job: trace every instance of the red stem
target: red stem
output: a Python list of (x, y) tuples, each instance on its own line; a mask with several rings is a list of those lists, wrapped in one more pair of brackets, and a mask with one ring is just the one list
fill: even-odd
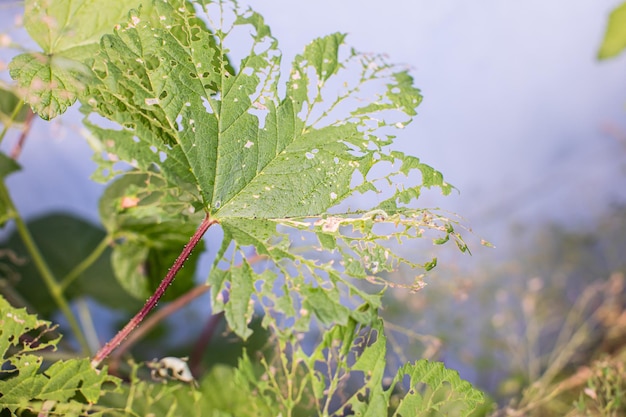
[(200, 367), (203, 355), (206, 351), (207, 347), (212, 340), (217, 328), (224, 316), (224, 312), (220, 312), (211, 316), (206, 323), (204, 328), (195, 344), (189, 360), (189, 366), (193, 375), (200, 375)]
[(210, 226), (218, 222), (212, 219), (208, 213), (207, 214), (198, 228), (172, 266), (151, 297), (146, 302), (140, 311), (108, 342), (96, 353), (91, 362), (91, 366), (94, 368), (98, 367), (103, 360), (115, 349), (119, 346), (122, 342), (156, 306), (168, 287), (172, 282), (176, 275), (190, 255), (193, 250), (200, 241)]
[(28, 106), (27, 115), (24, 123), (24, 127), (16, 144), (13, 148), (10, 155), (11, 159), (17, 160), (20, 155), (22, 150), (24, 146), (25, 141), (32, 126), (34, 119), (35, 115)]
[(130, 349), (159, 323), (165, 318), (187, 305), (193, 300), (206, 293), (211, 288), (207, 285), (200, 285), (195, 287), (175, 300), (169, 303), (164, 307), (158, 310), (148, 318), (128, 336), (110, 356), (109, 365), (109, 374), (116, 374), (118, 369), (120, 360), (124, 354)]

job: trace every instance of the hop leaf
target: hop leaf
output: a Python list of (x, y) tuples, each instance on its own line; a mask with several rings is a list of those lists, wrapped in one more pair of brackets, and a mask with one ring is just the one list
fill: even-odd
[[(74, 359), (58, 361), (46, 369), (42, 369), (43, 359), (39, 354), (44, 351), (56, 348), (60, 338), (48, 321), (39, 320), (36, 316), (26, 313), (25, 309), (16, 309), (10, 306), (4, 298), (0, 297), (0, 353), (2, 360), (0, 375), (0, 408), (5, 408), (16, 414), (16, 410), (43, 411), (44, 402), (53, 402), (45, 405), (48, 411), (54, 413), (55, 403), (59, 402), (66, 413), (77, 413), (88, 408), (89, 404), (95, 404), (103, 392), (109, 389), (113, 389), (120, 383), (117, 379), (106, 375), (106, 369), (99, 371), (91, 368), (89, 359)], [(76, 400), (79, 393), (87, 403), (82, 403)], [(115, 384), (106, 389), (102, 386), (108, 382)]]
[(11, 77), (18, 81), (18, 91), (40, 117), (49, 120), (65, 112), (76, 100), (85, 88), (85, 84), (89, 82), (91, 73), (83, 61), (87, 57), (91, 57), (98, 50), (98, 41), (103, 34), (111, 31), (131, 7), (137, 7), (141, 0), (128, 0), (109, 2), (88, 0), (48, 1), (26, 0), (25, 5), (25, 18), (24, 25), (31, 36), (42, 48), (42, 52), (30, 52), (19, 55), (13, 59), (9, 66)]
[[(289, 76), (281, 79), (281, 55), (276, 42), (261, 16), (250, 10), (240, 10), (234, 1), (199, 1), (193, 9), (181, 1), (156, 2), (150, 11), (137, 11), (111, 35), (104, 36), (93, 66), (98, 82), (91, 86), (83, 107), (100, 167), (95, 175), (103, 181), (120, 173), (118, 160), (127, 161), (135, 170), (161, 179), (165, 188), (177, 189), (181, 219), (190, 210), (202, 209), (221, 225), (224, 238), (209, 279), (215, 310), (225, 309), (229, 323), (240, 336), (250, 335), (246, 326), (254, 312), (251, 302), (258, 301), (266, 314), (266, 323), (293, 320), (297, 329), (305, 329), (314, 315), (324, 323), (346, 324), (350, 318), (368, 324), (380, 302), (381, 293), (369, 294), (355, 280), (366, 279), (386, 286), (390, 283), (378, 274), (393, 270), (403, 263), (416, 268), (424, 265), (391, 252), (389, 242), (421, 237), (428, 228), (466, 248), (451, 219), (412, 207), (424, 188), (439, 187), (445, 195), (453, 189), (438, 172), (415, 158), (389, 149), (395, 131), (409, 124), (422, 97), (405, 69), (388, 64), (382, 56), (357, 53), (344, 46), (345, 34), (334, 34), (314, 40), (294, 60)], [(296, 254), (297, 237), (315, 247), (319, 245), (321, 252)], [(230, 46), (240, 33), (249, 34), (248, 48)], [(96, 114), (118, 123), (123, 129), (110, 129), (97, 122)], [(370, 307), (362, 311), (353, 308), (362, 303)], [(349, 295), (354, 305), (341, 303)], [(357, 209), (344, 208), (349, 204), (364, 206)]]

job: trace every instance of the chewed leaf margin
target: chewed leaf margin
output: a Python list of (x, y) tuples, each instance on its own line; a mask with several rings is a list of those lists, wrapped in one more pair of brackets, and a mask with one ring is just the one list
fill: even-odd
[[(417, 158), (389, 148), (398, 132), (410, 123), (422, 98), (406, 68), (389, 64), (383, 56), (356, 52), (345, 45), (345, 34), (337, 33), (312, 41), (294, 60), (286, 78), (280, 74), (282, 54), (263, 17), (230, 1), (200, 1), (191, 9), (180, 1), (156, 2), (151, 10), (132, 11), (128, 21), (103, 38), (93, 68), (97, 80), (82, 103), (103, 179), (120, 173), (114, 170), (118, 161), (127, 161), (136, 172), (159, 176), (166, 188), (182, 188), (185, 201), (177, 216), (182, 220), (189, 208), (206, 211), (221, 227), (225, 234), (207, 283), (212, 285), (214, 310), (225, 310), (227, 320), (239, 336), (247, 337), (256, 301), (266, 313), (265, 324), (285, 323), (306, 330), (313, 316), (326, 325), (354, 320), (367, 325), (375, 316), (384, 288), (395, 285), (385, 275), (403, 265), (428, 271), (437, 264), (435, 259), (415, 260), (394, 254), (391, 245), (422, 237), (425, 230), (435, 231), (434, 244), (455, 241), (462, 251), (468, 251), (455, 221), (431, 211), (412, 208), (425, 188), (438, 188), (447, 195), (452, 189), (440, 173)], [(294, 253), (296, 234), (304, 235), (319, 252)], [(116, 130), (99, 124), (96, 114), (120, 124)], [(247, 52), (241, 52), (241, 32), (250, 34)], [(420, 274), (409, 288), (417, 290), (423, 285)]]
[[(115, 391), (119, 386), (120, 380), (107, 374), (106, 367), (99, 371), (92, 368), (88, 358), (63, 360), (56, 361), (44, 370), (42, 352), (56, 349), (60, 337), (56, 332), (56, 326), (52, 326), (50, 322), (42, 320), (22, 309), (13, 307), (0, 295), (0, 352), (2, 365), (0, 372), (0, 408), (5, 408), (14, 413), (25, 410), (33, 412), (43, 412), (44, 408), (51, 414), (55, 414), (55, 407), (62, 407), (63, 413), (74, 413), (87, 412), (106, 391)], [(86, 402), (77, 401), (82, 396)]]
[[(301, 406), (307, 415), (324, 415), (399, 416), (430, 415), (438, 412), (445, 415), (468, 416), (488, 405), (488, 401), (482, 392), (460, 377), (458, 372), (445, 368), (444, 364), (423, 359), (403, 366), (394, 373), (387, 365), (387, 341), (382, 320), (375, 320), (371, 326), (364, 326), (352, 321), (343, 326), (337, 325), (325, 333), (322, 339), (311, 352), (305, 348), (297, 338), (278, 339), (276, 352), (271, 356), (261, 357), (260, 364), (264, 372), (259, 375), (258, 368), (246, 355), (241, 359), (233, 377), (244, 390), (253, 389), (264, 393), (262, 401), (285, 414)], [(289, 390), (284, 389), (285, 385), (291, 386)]]

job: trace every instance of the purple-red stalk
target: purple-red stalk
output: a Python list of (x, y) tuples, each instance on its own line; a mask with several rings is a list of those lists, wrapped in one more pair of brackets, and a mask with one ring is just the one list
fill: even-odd
[(210, 226), (218, 222), (210, 218), (208, 212), (202, 222), (172, 266), (151, 297), (146, 302), (140, 311), (108, 342), (96, 353), (91, 362), (91, 366), (94, 368), (98, 367), (103, 360), (115, 349), (119, 346), (122, 342), (156, 306), (168, 287), (171, 283), (190, 255), (193, 250), (200, 241)]

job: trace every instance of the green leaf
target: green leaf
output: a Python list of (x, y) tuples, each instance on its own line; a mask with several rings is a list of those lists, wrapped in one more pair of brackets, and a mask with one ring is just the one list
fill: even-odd
[(90, 80), (91, 72), (85, 64), (98, 49), (98, 44), (102, 35), (112, 31), (114, 26), (124, 18), (132, 7), (137, 7), (141, 0), (127, 0), (111, 2), (100, 0), (82, 0), (48, 1), (26, 0), (24, 26), (34, 40), (42, 48), (42, 52), (29, 52), (16, 56), (9, 66), (11, 77), (16, 80), (24, 100), (31, 105), (34, 112), (44, 119), (49, 120), (66, 111), (76, 100)]
[(626, 47), (626, 1), (613, 10), (610, 15), (608, 21), (605, 36), (598, 52), (599, 59), (605, 59), (613, 57), (622, 52)]
[(76, 100), (78, 96), (84, 90), (90, 76), (87, 68), (81, 63), (58, 54), (50, 55), (35, 52), (19, 55), (12, 60), (9, 66), (11, 77), (17, 80), (18, 86), (24, 93), (23, 100), (30, 104), (34, 112), (45, 120), (49, 120), (65, 112)]
[[(0, 180), (4, 181), (8, 175), (21, 169), (20, 165), (15, 160), (0, 152)], [(4, 226), (6, 222), (15, 217), (16, 214), (10, 201), (8, 195), (0, 195), (0, 227)]]
[[(288, 415), (297, 414), (296, 409), (303, 415), (412, 416), (444, 415), (469, 416), (475, 411), (483, 409), (486, 403), (484, 394), (459, 377), (457, 372), (446, 369), (442, 363), (423, 360), (406, 364), (396, 371), (394, 378), (385, 377), (392, 371), (387, 366), (387, 342), (381, 320), (375, 320), (372, 327), (362, 326), (353, 321), (344, 326), (335, 326), (323, 333), (321, 342), (310, 353), (310, 346), (304, 349), (297, 336), (278, 340), (275, 353), (260, 358), (263, 373), (244, 355), (234, 375), (240, 389), (263, 393), (261, 397), (272, 411), (268, 415)], [(222, 400), (223, 411), (233, 412), (233, 406)]]
[[(41, 252), (55, 276), (62, 278), (87, 257), (106, 236), (105, 232), (82, 219), (62, 214), (52, 214), (28, 222), (28, 227)], [(89, 297), (111, 308), (133, 311), (140, 307), (141, 303), (129, 297), (115, 279), (110, 263), (110, 250), (106, 250), (94, 264), (80, 274), (66, 289), (65, 295), (69, 300), (79, 297)], [(17, 232), (13, 232), (1, 246), (6, 251), (13, 254), (13, 264), (6, 265), (9, 281), (24, 301), (44, 317), (50, 317), (57, 310), (57, 305), (47, 291), (34, 289), (42, 288), (43, 282), (35, 265), (30, 261), (29, 256)]]
[(215, 365), (201, 380), (198, 387), (178, 382), (161, 382), (141, 380), (137, 375), (141, 367), (138, 363), (134, 365), (130, 383), (123, 386), (119, 392), (109, 393), (102, 400), (100, 404), (124, 411), (113, 415), (128, 416), (175, 416), (243, 417), (275, 416), (274, 410), (266, 405), (266, 399), (252, 386), (243, 383), (239, 373), (243, 370), (254, 373), (253, 366), (250, 362), (242, 359), (239, 370), (222, 365)]
[[(55, 335), (54, 330), (47, 321), (40, 320), (35, 316), (27, 313), (25, 309), (16, 309), (10, 306), (6, 300), (0, 296), (0, 352), (2, 359), (0, 374), (0, 408), (9, 410), (13, 413), (25, 410), (35, 413), (47, 409), (47, 413), (56, 414), (62, 409), (65, 415), (86, 413), (90, 404), (96, 403), (102, 394), (119, 386), (119, 380), (106, 374), (106, 368), (99, 371), (92, 368), (88, 358), (55, 361), (48, 369), (42, 369), (43, 359), (38, 353), (55, 348), (61, 337)], [(65, 403), (59, 408), (55, 402)], [(78, 401), (81, 395), (85, 403)], [(105, 387), (106, 382), (112, 384)]]
[[(100, 202), (100, 215), (103, 223), (110, 235), (116, 238), (111, 261), (117, 280), (128, 293), (138, 299), (144, 299), (153, 293), (196, 229), (198, 219), (189, 203), (181, 196), (178, 188), (169, 188), (157, 173), (130, 172), (110, 184), (105, 191)], [(181, 270), (165, 295), (164, 301), (173, 299), (193, 288), (195, 266), (204, 246), (201, 241), (186, 263), (187, 267)]]
[(15, 93), (15, 92), (4, 87), (0, 86), (0, 122), (5, 126), (10, 126), (17, 123), (24, 123), (28, 114), (28, 108), (24, 106), (18, 112), (13, 119), (11, 119), (20, 102), (20, 98)]
[[(198, 2), (193, 10), (180, 1), (156, 2), (153, 9), (137, 11), (113, 34), (104, 37), (93, 67), (99, 81), (91, 86), (83, 105), (92, 145), (97, 151), (98, 178), (104, 179), (116, 174), (121, 159), (143, 174), (160, 176), (166, 189), (174, 189), (190, 208), (202, 209), (221, 225), (225, 236), (208, 283), (212, 284), (215, 309), (225, 309), (229, 322), (242, 337), (249, 334), (240, 320), (250, 320), (249, 305), (251, 294), (268, 316), (293, 321), (303, 329), (314, 315), (326, 323), (346, 323), (348, 319), (369, 320), (372, 315), (355, 313), (353, 308), (365, 302), (374, 310), (380, 305), (380, 293), (368, 294), (357, 281), (365, 279), (383, 286), (392, 285), (378, 274), (394, 270), (401, 264), (423, 268), (422, 263), (393, 254), (388, 243), (418, 238), (428, 229), (458, 243), (460, 239), (452, 220), (412, 207), (424, 188), (438, 187), (446, 195), (452, 190), (439, 172), (411, 156), (389, 149), (394, 132), (408, 124), (422, 98), (407, 70), (388, 64), (382, 56), (358, 53), (344, 46), (344, 34), (334, 34), (314, 40), (295, 58), (287, 80), (280, 78), (281, 53), (262, 17), (251, 10), (240, 10), (234, 2)], [(297, 237), (324, 248), (321, 252), (294, 253)], [(278, 289), (266, 285), (268, 271), (279, 276), (274, 280), (286, 300), (276, 303), (271, 293)], [(245, 54), (234, 48), (242, 35), (250, 35)], [(118, 129), (103, 126), (97, 115), (118, 123)], [(230, 67), (226, 56), (240, 61), (236, 72)], [(260, 266), (253, 265), (249, 258), (258, 255)], [(361, 209), (337, 210), (356, 203)], [(347, 297), (355, 304), (346, 307), (341, 301)], [(232, 291), (226, 303), (219, 298)], [(241, 263), (247, 257), (250, 268)]]
[[(342, 388), (341, 381), (362, 372), (363, 384), (356, 387), (356, 392), (346, 399), (338, 410), (349, 411), (355, 415), (370, 416), (390, 415), (399, 416), (426, 416), (435, 411), (445, 415), (468, 416), (485, 402), (483, 393), (472, 387), (470, 383), (461, 379), (456, 371), (447, 370), (442, 363), (420, 360), (413, 364), (406, 364), (399, 369), (390, 385), (383, 382), (386, 370), (386, 347), (387, 341), (383, 330), (382, 321), (378, 320), (370, 329), (337, 327), (325, 335), (324, 341), (311, 356), (315, 363), (336, 363), (337, 369), (328, 377), (320, 375), (319, 380), (325, 381), (325, 391), (330, 387), (329, 398), (342, 396)], [(408, 386), (402, 386), (403, 382), (408, 380)], [(339, 341), (344, 347), (337, 347)]]
[[(409, 377), (410, 390), (404, 397), (399, 399), (398, 407), (393, 415), (398, 416), (414, 415), (418, 416), (430, 416), (434, 411), (444, 415), (468, 416), (483, 406), (486, 400), (483, 393), (472, 387), (470, 383), (461, 379), (457, 371), (446, 369), (442, 362), (433, 362), (423, 359), (411, 364), (406, 364), (398, 372), (392, 384), (392, 388), (405, 378)], [(420, 386), (427, 388), (422, 391), (416, 390)], [(414, 414), (415, 410), (420, 410), (418, 414)]]
[(9, 175), (20, 170), (21, 168), (19, 164), (12, 158), (8, 157), (5, 153), (0, 153), (0, 178), (3, 180)]

